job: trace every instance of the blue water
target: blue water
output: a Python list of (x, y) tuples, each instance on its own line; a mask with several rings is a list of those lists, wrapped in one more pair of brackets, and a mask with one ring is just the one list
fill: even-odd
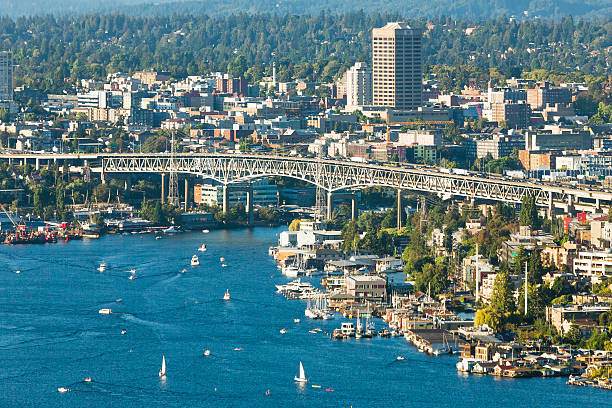
[[(356, 407), (423, 406), (442, 407), (517, 406), (545, 407), (610, 406), (612, 393), (602, 390), (566, 387), (563, 379), (499, 379), (489, 376), (461, 376), (455, 370), (456, 357), (429, 357), (417, 352), (401, 338), (333, 342), (324, 333), (310, 334), (309, 330), (319, 327), (330, 333), (341, 321), (312, 321), (303, 318), (303, 302), (290, 301), (275, 293), (274, 283), (286, 282), (266, 250), (276, 242), (279, 229), (260, 229), (187, 233), (156, 240), (150, 235), (107, 236), (99, 239), (40, 246), (0, 246), (0, 407), (136, 407), (155, 406), (178, 407)], [(302, 387), (292, 382), (301, 359), (312, 382)], [(209, 251), (200, 254), (201, 267), (189, 267), (190, 258), (204, 241)], [(162, 355), (166, 356), (168, 368), (165, 382), (158, 377)], [(113, 315), (98, 315), (99, 308), (113, 308)], [(109, 266), (103, 274), (95, 269), (102, 260)], [(233, 300), (225, 302), (220, 299), (228, 287)], [(136, 269), (136, 279), (129, 280), (127, 270)], [(67, 386), (72, 392), (59, 394), (57, 388)], [(225, 257), (228, 268), (222, 268), (219, 257)], [(211, 357), (202, 356), (204, 349), (211, 349)], [(281, 327), (289, 330), (285, 336), (279, 333)], [(303, 320), (298, 324), (292, 323), (295, 316)], [(396, 362), (398, 354), (407, 358)], [(90, 375), (92, 383), (82, 382)]]

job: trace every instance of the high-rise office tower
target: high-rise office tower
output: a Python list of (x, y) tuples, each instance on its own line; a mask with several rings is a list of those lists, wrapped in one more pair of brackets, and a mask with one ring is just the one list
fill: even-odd
[(358, 62), (346, 72), (346, 82), (347, 108), (355, 108), (362, 106), (372, 105), (372, 71), (364, 62)]
[(2, 51), (0, 54), (0, 101), (13, 101), (13, 66), (12, 53), (9, 51)]
[(422, 30), (413, 29), (405, 23), (399, 22), (392, 22), (381, 28), (375, 28), (372, 33), (373, 85), (373, 106), (384, 106), (401, 110), (415, 109), (422, 105)]

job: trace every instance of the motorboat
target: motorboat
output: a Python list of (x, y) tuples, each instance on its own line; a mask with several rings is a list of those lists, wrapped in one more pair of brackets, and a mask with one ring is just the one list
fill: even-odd
[(92, 381), (92, 378), (90, 377), (86, 377), (84, 380), (84, 382), (88, 383)]
[(308, 380), (305, 375), (305, 371), (302, 363), (300, 360), (299, 367), (299, 376), (295, 376), (294, 379), (295, 382), (303, 383), (307, 383), (309, 381)]
[(161, 368), (158, 373), (159, 377), (164, 378), (166, 375), (166, 364), (165, 357), (163, 354), (162, 359), (162, 363)]
[(131, 269), (125, 272), (133, 274), (137, 273), (136, 272), (136, 270), (135, 269)]
[(280, 334), (286, 334), (287, 332), (287, 330), (283, 328), (280, 330)]
[(229, 290), (227, 289), (223, 297), (223, 300), (228, 301), (231, 299), (230, 296)]
[(206, 244), (202, 244), (198, 249), (198, 251), (203, 252), (204, 252), (208, 249), (207, 248)]
[(206, 349), (203, 354), (205, 356), (210, 356), (211, 352), (209, 349)]
[(155, 239), (158, 240), (162, 239), (162, 237), (160, 236), (156, 236)]
[(225, 260), (225, 258), (224, 257), (220, 257), (219, 260), (220, 262), (224, 262)]
[(103, 309), (99, 309), (98, 313), (100, 314), (109, 315), (112, 313), (112, 309), (108, 308), (101, 308)]
[(58, 390), (57, 391), (61, 393), (64, 393), (69, 391), (71, 390), (65, 387), (60, 387), (56, 389)]
[(125, 335), (126, 334), (126, 330), (124, 328), (121, 332), (122, 335)]
[(199, 259), (197, 255), (193, 255), (190, 262), (191, 266), (199, 266)]
[(133, 275), (131, 275), (127, 278), (130, 280), (134, 280), (135, 278), (135, 276)]
[(106, 264), (103, 260), (103, 263), (102, 261), (97, 269), (98, 271), (103, 272), (106, 270)]
[(182, 232), (182, 231), (174, 226), (171, 226), (163, 230), (164, 233), (177, 233)]
[(16, 274), (20, 274), (22, 272), (20, 270), (16, 270), (15, 272)]
[(207, 229), (203, 229), (202, 232), (205, 233), (209, 233), (209, 230)]
[(295, 318), (293, 319), (294, 323), (298, 324), (299, 323), (300, 323), (301, 320), (299, 318)]
[(287, 266), (282, 269), (282, 273), (286, 275), (289, 278), (294, 278), (298, 277), (299, 273), (299, 269), (297, 267), (291, 266)]
[(228, 266), (227, 264), (223, 263), (221, 266), (224, 268)]
[(397, 355), (396, 360), (401, 361), (405, 359), (403, 356), (398, 356)]

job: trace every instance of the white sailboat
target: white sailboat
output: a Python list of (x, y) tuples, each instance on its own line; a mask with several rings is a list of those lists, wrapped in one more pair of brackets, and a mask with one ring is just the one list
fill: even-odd
[(226, 291), (223, 297), (223, 300), (228, 301), (231, 299), (230, 296), (229, 289), (226, 289)]
[(166, 366), (165, 355), (163, 355), (162, 358), (162, 363), (161, 368), (158, 374), (160, 376), (158, 377), (164, 378), (166, 375)]
[(300, 360), (299, 367), (299, 376), (295, 376), (294, 379), (295, 382), (305, 383), (308, 382), (308, 379), (306, 378), (304, 368), (302, 363)]

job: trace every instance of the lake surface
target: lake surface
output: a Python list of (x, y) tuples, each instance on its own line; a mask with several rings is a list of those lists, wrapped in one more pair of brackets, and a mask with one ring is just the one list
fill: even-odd
[[(106, 236), (100, 239), (36, 246), (0, 246), (0, 407), (139, 407), (143, 406), (186, 407), (438, 407), (554, 407), (611, 406), (612, 393), (604, 390), (568, 387), (563, 379), (499, 379), (489, 376), (463, 376), (455, 370), (456, 356), (430, 357), (419, 353), (402, 338), (341, 341), (332, 341), (323, 333), (309, 334), (314, 327), (330, 332), (341, 324), (341, 315), (332, 321), (309, 321), (303, 317), (304, 303), (277, 295), (274, 284), (286, 282), (268, 253), (268, 247), (277, 243), (279, 228), (184, 233), (155, 240), (153, 235)], [(311, 383), (303, 387), (292, 382), (301, 359)], [(167, 361), (167, 377), (163, 381), (157, 376), (163, 354)], [(201, 266), (189, 267), (190, 256), (199, 254)], [(220, 299), (228, 288), (233, 299), (227, 302)], [(100, 308), (112, 308), (112, 315), (99, 315)], [(103, 260), (108, 266), (103, 274), (96, 269)], [(202, 254), (195, 250), (204, 242), (209, 248)], [(71, 388), (71, 392), (57, 393), (60, 386)], [(129, 269), (136, 269), (135, 279), (129, 280)], [(205, 349), (211, 349), (210, 357), (202, 356)], [(225, 257), (226, 268), (221, 267), (220, 257)], [(397, 355), (406, 356), (404, 361), (396, 361)], [(289, 332), (283, 335), (278, 332), (284, 327)]]

